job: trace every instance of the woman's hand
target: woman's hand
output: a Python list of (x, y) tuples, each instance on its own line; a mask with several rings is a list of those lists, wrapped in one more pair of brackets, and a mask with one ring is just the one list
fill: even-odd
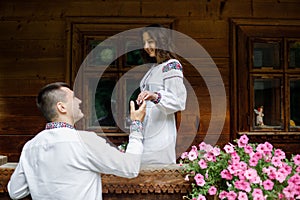
[(142, 91), (138, 96), (137, 100), (136, 100), (138, 105), (139, 105), (144, 101), (148, 100), (152, 100), (152, 101), (157, 99), (158, 97), (159, 96), (155, 93), (150, 91)]

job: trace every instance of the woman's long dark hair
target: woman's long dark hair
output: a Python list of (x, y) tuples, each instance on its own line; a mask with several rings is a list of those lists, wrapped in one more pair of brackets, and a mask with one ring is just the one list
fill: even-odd
[[(156, 45), (156, 49), (155, 54), (156, 52), (156, 57), (159, 57), (162, 62), (174, 58), (174, 59), (178, 59), (175, 53), (174, 52), (174, 44), (173, 44), (171, 39), (172, 39), (170, 32), (170, 30), (165, 28), (159, 24), (153, 24), (144, 28), (141, 35), (143, 35), (143, 33), (147, 32), (151, 38), (155, 41)], [(150, 57), (147, 52), (143, 49), (142, 48), (141, 54), (145, 63), (153, 63), (153, 62), (157, 63), (157, 62), (156, 58)]]

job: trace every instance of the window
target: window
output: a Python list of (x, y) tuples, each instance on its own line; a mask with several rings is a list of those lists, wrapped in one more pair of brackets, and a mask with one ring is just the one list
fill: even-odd
[(246, 133), (258, 137), (264, 135), (299, 135), (300, 129), (299, 113), (300, 95), (299, 89), (300, 83), (300, 38), (298, 34), (300, 31), (300, 23), (292, 20), (286, 21), (274, 21), (270, 20), (265, 22), (261, 20), (234, 19), (231, 24), (232, 36), (232, 51), (233, 75), (231, 91), (233, 95), (231, 101), (232, 112), (231, 113), (232, 118), (233, 138), (239, 137), (236, 135)]
[(173, 20), (169, 18), (141, 19), (122, 19), (118, 18), (96, 19), (91, 20), (90, 18), (84, 19), (70, 18), (69, 29), (70, 29), (69, 42), (69, 62), (67, 72), (70, 78), (68, 82), (72, 85), (75, 84), (77, 96), (83, 100), (82, 109), (85, 114), (84, 119), (77, 123), (77, 127), (81, 129), (94, 131), (102, 134), (103, 133), (110, 136), (125, 136), (130, 124), (129, 115), (129, 101), (135, 95), (139, 88), (139, 83), (146, 71), (140, 70), (132, 70), (143, 63), (140, 53), (142, 46), (140, 33), (120, 34), (121, 32), (136, 28), (140, 28), (153, 23), (159, 23), (171, 29)]

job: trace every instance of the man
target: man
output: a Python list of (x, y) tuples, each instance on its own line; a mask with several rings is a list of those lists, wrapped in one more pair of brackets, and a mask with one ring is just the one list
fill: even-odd
[(106, 141), (92, 132), (83, 131), (79, 131), (74, 128), (74, 124), (84, 116), (79, 107), (81, 100), (75, 97), (73, 91), (69, 88), (67, 84), (58, 82), (50, 84), (42, 88), (37, 98), (37, 105), (49, 123), (46, 124), (46, 128), (25, 144), (23, 148), (19, 162), (8, 184), (8, 188), (9, 194), (12, 199), (19, 199), (31, 194), (32, 199), (40, 200), (47, 199), (70, 200), (83, 199), (91, 200), (102, 199), (101, 177), (98, 173), (107, 173), (129, 178), (137, 176), (139, 172), (141, 157), (143, 150), (142, 122), (145, 115), (145, 103), (136, 111), (133, 102), (131, 102), (131, 117), (132, 123), (130, 130), (129, 142), (126, 153), (123, 153), (106, 143)]

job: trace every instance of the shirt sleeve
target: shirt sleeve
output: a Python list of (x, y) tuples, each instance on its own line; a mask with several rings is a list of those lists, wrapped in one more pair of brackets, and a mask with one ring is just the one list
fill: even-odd
[(138, 174), (140, 169), (141, 157), (143, 150), (143, 146), (142, 142), (143, 138), (142, 131), (139, 126), (133, 123), (131, 126), (132, 133), (131, 131), (129, 138), (129, 141), (126, 153), (120, 152), (117, 148), (112, 146), (103, 138), (99, 136), (92, 132), (82, 131), (78, 131), (88, 155), (88, 166), (90, 170), (105, 174), (112, 174), (123, 177), (130, 178), (136, 177)]
[(163, 78), (164, 89), (159, 91), (153, 91), (159, 93), (160, 93), (160, 98), (161, 98), (157, 104), (159, 108), (165, 112), (167, 114), (176, 113), (174, 112), (180, 111), (185, 109), (187, 94), (185, 86), (183, 82), (183, 80), (182, 65), (177, 61), (173, 61), (168, 63), (162, 68)]
[[(25, 197), (30, 194), (29, 188), (27, 183), (23, 168), (22, 163), (22, 162), (19, 162), (12, 175), (9, 182), (7, 187), (8, 189), (9, 195), (11, 199), (20, 199)], [(21, 155), (20, 160), (21, 161), (22, 157)]]

